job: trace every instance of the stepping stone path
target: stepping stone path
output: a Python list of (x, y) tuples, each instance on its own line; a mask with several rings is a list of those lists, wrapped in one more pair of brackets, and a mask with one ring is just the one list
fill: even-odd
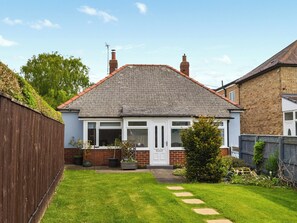
[(218, 215), (219, 213), (215, 210), (211, 208), (196, 208), (192, 210), (198, 214), (205, 215)]
[(189, 197), (193, 196), (193, 194), (189, 192), (180, 192), (176, 193), (172, 193), (176, 196), (179, 197)]
[(198, 199), (182, 199), (183, 202), (189, 204), (203, 204), (204, 202), (202, 200)]
[[(215, 210), (211, 208), (194, 208), (193, 211), (198, 214), (205, 215), (219, 215), (219, 213)], [(204, 201), (195, 198), (191, 198), (189, 199), (182, 199), (183, 202), (187, 204), (204, 204)], [(184, 191), (185, 192), (174, 192), (173, 194), (178, 197), (190, 197), (194, 196), (192, 193)], [(233, 222), (228, 219), (217, 219), (213, 220), (206, 220), (207, 223), (231, 223)], [(167, 186), (167, 189), (174, 191), (178, 191), (183, 190), (185, 189), (181, 186)]]
[(233, 222), (227, 219), (217, 219), (215, 220), (207, 220), (207, 223), (231, 223)]

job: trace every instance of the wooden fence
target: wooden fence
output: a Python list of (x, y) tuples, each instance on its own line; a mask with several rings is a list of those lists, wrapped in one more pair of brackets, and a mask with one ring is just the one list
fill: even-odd
[(286, 175), (296, 182), (297, 182), (297, 137), (287, 136), (281, 136), (259, 135), (241, 135), (239, 139), (240, 145), (240, 155), (239, 153), (240, 158), (244, 160), (247, 164), (254, 167), (253, 160), (252, 162), (253, 156), (253, 148), (256, 141), (265, 141), (264, 154), (264, 160), (267, 160), (270, 154), (275, 153), (273, 152), (278, 151), (279, 155), (279, 159), (284, 166), (284, 170)]
[(63, 149), (64, 125), (41, 114), (17, 103), (6, 97), (0, 95), (0, 222), (7, 223), (38, 222), (43, 213), (54, 190), (62, 175), (64, 162), (63, 157)]

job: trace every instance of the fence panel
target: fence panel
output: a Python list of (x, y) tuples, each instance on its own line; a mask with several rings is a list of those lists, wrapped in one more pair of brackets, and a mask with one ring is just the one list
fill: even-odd
[(281, 136), (259, 135), (241, 135), (239, 141), (240, 139), (240, 156), (249, 166), (255, 167), (252, 161), (253, 155), (253, 148), (256, 141), (265, 141), (264, 156), (264, 161), (266, 161), (269, 156), (277, 151), (279, 152), (279, 159), (284, 163), (285, 167), (284, 173), (288, 176), (290, 175), (297, 183), (297, 137), (287, 136)]
[(64, 151), (63, 147), (64, 129), (64, 125), (39, 113), (17, 103), (6, 97), (0, 95), (0, 189), (3, 193), (0, 193), (0, 222), (38, 222), (45, 209), (53, 191), (63, 172), (64, 164)]

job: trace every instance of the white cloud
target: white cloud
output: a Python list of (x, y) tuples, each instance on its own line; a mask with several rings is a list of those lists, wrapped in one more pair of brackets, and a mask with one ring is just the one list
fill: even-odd
[(231, 64), (232, 62), (229, 56), (225, 55), (223, 55), (223, 56), (219, 58), (215, 58), (215, 60), (221, 62), (225, 64)]
[(14, 25), (18, 25), (23, 24), (23, 21), (19, 19), (11, 19), (8, 17), (7, 17), (2, 20), (5, 24), (13, 26)]
[(86, 14), (93, 16), (96, 16), (97, 14), (97, 10), (88, 6), (80, 6), (82, 7), (78, 8), (78, 12), (79, 11)]
[(111, 15), (106, 12), (102, 11), (98, 11), (98, 16), (102, 18), (104, 21), (104, 22), (117, 21), (119, 20), (115, 17)]
[(117, 17), (114, 16), (104, 11), (98, 10), (94, 8), (87, 6), (82, 6), (77, 10), (88, 15), (93, 16), (97, 16), (104, 20), (103, 21), (107, 23), (108, 22), (114, 21), (114, 22), (118, 21)]
[(35, 29), (40, 30), (44, 28), (60, 28), (60, 25), (59, 24), (55, 24), (50, 21), (51, 20), (45, 19), (43, 20), (39, 20), (39, 21), (35, 23), (30, 25), (31, 28)]
[(146, 14), (147, 10), (147, 6), (143, 3), (137, 2), (135, 4), (141, 14)]
[(4, 38), (0, 35), (0, 46), (5, 47), (9, 47), (19, 44), (13, 41), (9, 40), (8, 40)]

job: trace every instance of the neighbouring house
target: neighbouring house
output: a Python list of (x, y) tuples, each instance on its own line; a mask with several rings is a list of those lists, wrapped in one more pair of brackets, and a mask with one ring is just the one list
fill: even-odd
[(297, 136), (297, 94), (286, 94), (282, 95), (282, 102), (283, 120), (283, 135), (288, 136)]
[(260, 134), (279, 135), (286, 134), (286, 131), (284, 127), (282, 108), (282, 99), (282, 95), (287, 94), (297, 94), (297, 41), (294, 42), (242, 77), (215, 90), (230, 99), (230, 94), (224, 92), (235, 91), (235, 102), (239, 104), (245, 111), (241, 116), (241, 134)]
[(62, 114), (65, 124), (65, 162), (72, 162), (72, 157), (77, 151), (68, 144), (72, 137), (90, 140), (95, 149), (91, 151), (91, 162), (96, 165), (107, 165), (112, 153), (108, 148), (116, 138), (133, 141), (136, 145), (136, 158), (140, 166), (159, 166), (178, 165), (184, 163), (184, 152), (180, 136), (181, 129), (188, 128), (192, 124), (196, 117), (203, 116), (215, 117), (218, 122), (222, 137), (222, 147), (238, 146), (238, 137), (240, 133), (240, 114), (242, 110), (238, 105), (220, 96), (214, 91), (189, 77), (189, 63), (184, 54), (179, 71), (167, 65), (128, 64), (117, 69), (116, 53), (113, 49), (110, 64), (110, 74), (105, 78), (58, 107)]

